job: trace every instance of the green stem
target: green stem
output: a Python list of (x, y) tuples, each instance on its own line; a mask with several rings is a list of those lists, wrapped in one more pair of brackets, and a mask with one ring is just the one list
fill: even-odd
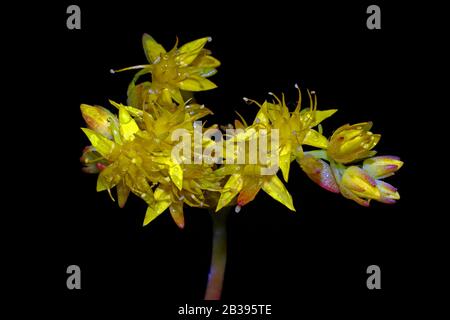
[(227, 252), (227, 233), (226, 226), (227, 218), (230, 208), (228, 207), (216, 212), (211, 212), (212, 222), (212, 233), (213, 237), (212, 242), (212, 252), (210, 268), (205, 296), (205, 300), (220, 300), (222, 291), (225, 271)]

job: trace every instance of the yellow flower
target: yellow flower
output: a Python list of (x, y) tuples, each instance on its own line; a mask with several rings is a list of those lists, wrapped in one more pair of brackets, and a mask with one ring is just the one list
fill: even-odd
[(380, 140), (381, 135), (370, 132), (372, 126), (372, 122), (365, 122), (352, 125), (347, 124), (337, 129), (332, 136), (328, 148), (328, 156), (337, 162), (345, 164), (373, 156), (376, 152), (371, 150)]
[[(232, 154), (224, 152), (226, 162), (230, 160), (245, 159), (245, 164), (226, 164), (222, 167), (216, 170), (215, 174), (219, 176), (230, 176), (224, 186), (217, 204), (216, 211), (226, 206), (236, 203), (236, 211), (239, 211), (241, 207), (252, 201), (261, 189), (291, 210), (295, 211), (291, 195), (276, 174), (278, 171), (278, 147), (268, 143), (266, 149), (260, 149), (259, 140), (271, 141), (272, 130), (268, 122), (255, 120), (253, 124), (248, 126), (242, 118), (244, 123), (236, 121), (236, 127), (243, 130), (231, 136), (226, 141), (224, 148), (229, 150), (231, 144), (236, 151)], [(250, 144), (256, 140), (257, 150), (251, 150)], [(252, 161), (250, 159), (256, 154)]]
[[(119, 70), (142, 69), (134, 77), (128, 89), (129, 103), (138, 100), (142, 100), (143, 93), (150, 100), (156, 100), (163, 90), (167, 89), (174, 100), (178, 103), (183, 103), (184, 100), (180, 90), (187, 91), (204, 91), (216, 88), (216, 85), (207, 78), (213, 75), (217, 72), (216, 68), (220, 65), (219, 61), (210, 55), (210, 51), (204, 49), (205, 44), (212, 39), (208, 37), (201, 38), (190, 42), (178, 48), (176, 43), (173, 49), (168, 52), (148, 34), (144, 34), (143, 39), (144, 50), (147, 58), (150, 64), (130, 67)], [(150, 72), (152, 76), (152, 82), (145, 82), (136, 86), (135, 84), (139, 77)]]
[[(208, 207), (207, 201), (204, 196), (204, 190), (219, 192), (221, 177), (214, 175), (211, 166), (205, 165), (190, 166), (178, 163), (172, 158), (172, 149), (177, 142), (171, 140), (171, 133), (178, 128), (193, 132), (193, 121), (209, 113), (208, 109), (198, 105), (190, 105), (188, 109), (183, 105), (178, 106), (174, 112), (161, 107), (153, 110), (153, 114), (128, 106), (110, 102), (119, 109), (118, 126), (115, 125), (115, 121), (109, 121), (109, 131), (104, 129), (97, 131), (87, 128), (82, 129), (93, 145), (87, 149), (82, 157), (83, 162), (92, 162), (94, 157), (98, 155), (97, 163), (101, 163), (101, 169), (97, 182), (97, 191), (107, 190), (113, 199), (110, 190), (116, 186), (119, 206), (124, 206), (131, 191), (145, 201), (148, 207), (144, 221), (145, 226), (168, 208), (176, 224), (180, 227), (184, 227), (183, 204), (186, 203), (191, 206)], [(92, 108), (82, 107), (83, 116), (88, 117), (84, 113), (92, 114)], [(96, 171), (91, 167), (87, 171)]]
[(317, 110), (317, 98), (315, 94), (313, 99), (312, 94), (308, 91), (310, 104), (310, 108), (301, 110), (301, 92), (296, 84), (299, 93), (299, 97), (297, 105), (294, 111), (290, 112), (287, 106), (283, 94), (281, 100), (270, 92), (276, 100), (272, 103), (266, 101), (261, 105), (254, 101), (249, 99), (245, 100), (256, 103), (260, 109), (255, 119), (254, 123), (262, 123), (273, 129), (279, 130), (279, 144), (280, 148), (279, 157), (280, 168), (283, 174), (283, 178), (287, 182), (289, 177), (290, 163), (295, 159), (302, 156), (303, 150), (302, 145), (307, 145), (325, 149), (328, 147), (328, 140), (322, 135), (321, 130), (317, 131), (311, 128), (318, 126), (322, 121), (331, 116), (337, 111), (336, 109), (324, 110)]
[(240, 212), (241, 207), (253, 200), (261, 189), (271, 196), (273, 198), (283, 204), (291, 210), (295, 212), (292, 197), (284, 185), (282, 181), (278, 178), (276, 174), (270, 175), (261, 175), (261, 168), (257, 165), (227, 165), (220, 169), (216, 170), (216, 174), (220, 175), (226, 172), (233, 172), (225, 184), (221, 193), (216, 209), (218, 211), (224, 207), (232, 204), (236, 198), (237, 207), (235, 208), (236, 212)]

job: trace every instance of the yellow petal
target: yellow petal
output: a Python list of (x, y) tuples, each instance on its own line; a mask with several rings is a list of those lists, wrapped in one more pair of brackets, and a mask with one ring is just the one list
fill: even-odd
[(264, 182), (262, 188), (263, 190), (276, 200), (283, 204), (291, 210), (296, 211), (293, 205), (292, 197), (280, 179), (275, 175), (273, 175)]
[(145, 53), (147, 58), (149, 62), (154, 63), (155, 60), (162, 55), (166, 53), (166, 50), (149, 35), (148, 34), (144, 34), (142, 38), (142, 41)]
[(328, 139), (314, 129), (310, 129), (306, 134), (303, 143), (307, 145), (313, 146), (319, 148), (326, 149), (328, 146)]
[(172, 98), (179, 104), (183, 104), (184, 101), (179, 89), (177, 88), (175, 89), (170, 89), (170, 93)]
[(217, 87), (214, 83), (207, 79), (199, 76), (193, 75), (190, 76), (190, 77), (178, 83), (180, 89), (188, 91), (203, 91), (213, 89)]
[(324, 120), (330, 117), (339, 110), (335, 109), (330, 109), (328, 110), (319, 110), (315, 111), (314, 116), (314, 121), (312, 125), (312, 127), (316, 126)]
[(221, 65), (220, 61), (213, 57), (208, 55), (205, 55), (198, 58), (193, 65), (197, 66), (195, 67), (210, 68), (215, 68)]
[(241, 175), (239, 174), (234, 174), (232, 175), (231, 175), (224, 187), (220, 197), (218, 201), (218, 206), (217, 204), (216, 212), (231, 202), (235, 197), (242, 189), (243, 185), (243, 179)]
[(284, 181), (288, 182), (289, 173), (290, 169), (291, 157), (291, 144), (287, 144), (282, 147), (279, 157), (279, 165), (283, 175)]
[(130, 192), (130, 188), (122, 181), (117, 185), (116, 189), (117, 187), (118, 204), (120, 208), (122, 208), (124, 207), (127, 200)]
[(134, 134), (139, 131), (139, 127), (135, 121), (124, 107), (120, 107), (119, 110), (119, 116), (120, 132), (122, 136), (125, 140), (130, 140), (134, 138)]
[(83, 131), (86, 135), (90, 141), (92, 145), (103, 157), (108, 158), (114, 150), (115, 144), (114, 142), (108, 139), (102, 135), (90, 129), (86, 128), (82, 128)]
[(185, 224), (184, 218), (183, 207), (183, 202), (181, 201), (176, 201), (178, 202), (173, 202), (170, 206), (170, 212), (173, 219), (179, 228), (183, 229)]
[(181, 164), (173, 163), (172, 163), (169, 168), (169, 174), (173, 183), (174, 183), (179, 190), (183, 189), (182, 188), (183, 180), (183, 171), (180, 165)]
[(143, 226), (146, 226), (148, 224), (161, 214), (164, 210), (161, 211), (153, 205), (154, 206), (148, 206), (145, 216), (143, 224)]
[(177, 60), (181, 63), (181, 66), (186, 66), (193, 62), (203, 48), (204, 46), (210, 39), (209, 37), (205, 37), (205, 38), (198, 39), (187, 43), (182, 46), (178, 50)]

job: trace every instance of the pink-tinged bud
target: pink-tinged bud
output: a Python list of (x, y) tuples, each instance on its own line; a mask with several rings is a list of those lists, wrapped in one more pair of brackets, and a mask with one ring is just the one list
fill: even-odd
[(336, 193), (340, 192), (334, 176), (330, 167), (326, 162), (311, 155), (306, 155), (297, 161), (299, 162), (302, 169), (307, 175), (310, 179), (323, 188), (329, 191)]
[(380, 156), (374, 157), (367, 159), (363, 162), (363, 169), (370, 174), (373, 178), (378, 179), (388, 177), (392, 175), (403, 166), (403, 162), (401, 161), (399, 157), (386, 155), (388, 156)]
[(112, 132), (110, 123), (115, 121), (115, 125), (118, 126), (118, 122), (117, 117), (108, 110), (100, 106), (92, 106), (84, 104), (81, 104), (80, 108), (84, 119), (88, 127), (93, 130), (110, 139), (112, 139)]
[(377, 180), (377, 187), (381, 194), (381, 198), (379, 201), (384, 203), (391, 204), (395, 203), (396, 201), (400, 199), (400, 196), (396, 188), (388, 183), (385, 182), (380, 180)]
[(366, 122), (353, 125), (346, 124), (337, 129), (331, 137), (327, 151), (328, 155), (337, 162), (344, 164), (353, 162), (371, 156), (375, 154), (375, 152), (370, 150), (379, 142), (381, 135), (373, 133), (369, 131), (372, 126), (372, 122)]
[(101, 171), (107, 167), (105, 164), (98, 162), (97, 164), (96, 162), (96, 166), (99, 171)]
[(341, 185), (358, 197), (368, 199), (380, 200), (382, 196), (380, 191), (377, 187), (377, 182), (366, 172), (362, 169), (356, 166), (349, 166), (344, 172), (341, 181)]

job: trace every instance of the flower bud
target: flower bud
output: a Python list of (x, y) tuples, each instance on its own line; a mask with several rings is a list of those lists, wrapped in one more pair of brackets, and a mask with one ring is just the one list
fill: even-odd
[(372, 122), (366, 122), (353, 125), (346, 124), (337, 129), (331, 137), (327, 152), (329, 156), (337, 162), (344, 164), (353, 162), (360, 159), (366, 158), (375, 154), (375, 152), (370, 150), (379, 142), (381, 135), (373, 133), (369, 131), (372, 126)]

